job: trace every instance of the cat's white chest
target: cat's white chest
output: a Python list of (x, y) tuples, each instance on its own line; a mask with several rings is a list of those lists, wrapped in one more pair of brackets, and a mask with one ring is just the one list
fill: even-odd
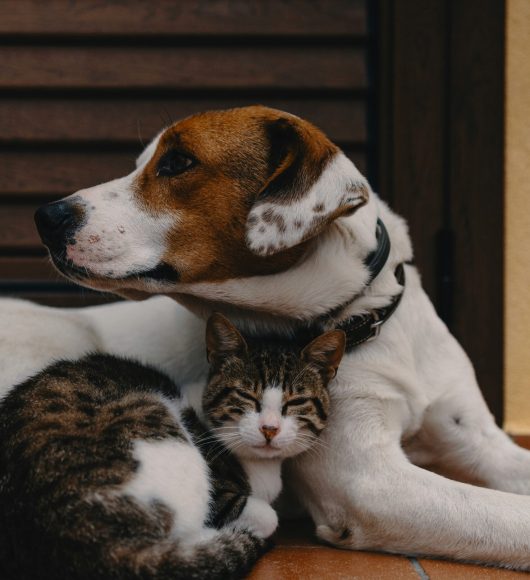
[(258, 460), (246, 460), (243, 465), (249, 479), (252, 491), (252, 496), (256, 497), (265, 501), (270, 504), (277, 498), (282, 488), (281, 471), (281, 460)]

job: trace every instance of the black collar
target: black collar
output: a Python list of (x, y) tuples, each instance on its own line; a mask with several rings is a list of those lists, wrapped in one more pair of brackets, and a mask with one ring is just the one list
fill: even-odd
[(392, 298), (390, 304), (384, 307), (372, 310), (368, 313), (363, 315), (355, 315), (337, 324), (334, 328), (342, 330), (346, 333), (346, 352), (350, 352), (356, 346), (374, 339), (378, 336), (382, 325), (388, 320), (398, 307), (404, 292), (405, 282), (405, 275), (404, 264), (402, 263), (397, 266), (394, 274), (398, 282), (404, 288), (401, 292)]
[(379, 217), (376, 226), (376, 231), (377, 247), (365, 258), (364, 263), (371, 275), (365, 285), (369, 285), (377, 276), (381, 271), (386, 263), (389, 255), (391, 246), (389, 237), (385, 225)]
[[(342, 330), (346, 333), (346, 352), (363, 343), (372, 340), (378, 336), (382, 325), (388, 320), (398, 307), (403, 294), (405, 283), (405, 273), (403, 264), (399, 264), (394, 273), (399, 284), (404, 288), (398, 295), (394, 296), (390, 304), (384, 307), (372, 310), (368, 313), (363, 315), (355, 315), (338, 323), (334, 328)], [(370, 273), (365, 287), (369, 286), (383, 269), (389, 257), (391, 244), (387, 230), (382, 220), (378, 217), (376, 228), (377, 247), (365, 258), (364, 263)], [(352, 302), (358, 296), (355, 296), (348, 304)], [(339, 314), (336, 309), (333, 314)], [(329, 319), (329, 313), (325, 316)], [(343, 309), (345, 305), (339, 308)]]
[[(390, 318), (397, 308), (403, 295), (405, 284), (405, 275), (404, 264), (400, 263), (394, 273), (398, 282), (403, 288), (401, 292), (392, 298), (389, 304), (383, 307), (372, 310), (365, 314), (353, 316), (334, 324), (334, 321), (346, 307), (360, 295), (356, 295), (348, 301), (313, 320), (299, 327), (290, 335), (289, 342), (294, 342), (303, 347), (326, 330), (339, 329), (344, 331), (346, 335), (346, 352), (350, 352), (353, 348), (376, 338), (379, 334), (381, 326)], [(391, 243), (384, 223), (378, 218), (376, 228), (377, 248), (366, 257), (364, 263), (370, 273), (365, 288), (379, 275), (386, 263), (390, 252)], [(270, 335), (266, 337), (261, 335), (260, 339), (280, 339)]]

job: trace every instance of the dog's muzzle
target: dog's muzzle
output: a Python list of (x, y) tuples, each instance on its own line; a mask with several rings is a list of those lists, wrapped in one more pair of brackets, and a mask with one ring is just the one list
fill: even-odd
[(57, 252), (64, 248), (67, 243), (73, 243), (73, 239), (76, 231), (82, 224), (84, 217), (83, 207), (72, 201), (58, 201), (41, 206), (36, 212), (34, 217), (38, 232), (44, 245), (46, 245), (51, 252)]

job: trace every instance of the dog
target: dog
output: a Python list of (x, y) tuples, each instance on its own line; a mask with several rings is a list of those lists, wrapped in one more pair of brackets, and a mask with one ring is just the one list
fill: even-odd
[(530, 571), (530, 474), (530, 453), (516, 446), (496, 425), (480, 393), (470, 360), (437, 315), (423, 289), (414, 265), (406, 223), (381, 201), (351, 161), (312, 124), (287, 113), (258, 106), (195, 115), (166, 128), (143, 151), (132, 174), (76, 193), (39, 209), (35, 217), (39, 232), (57, 269), (76, 283), (136, 300), (162, 295), (142, 302), (128, 302), (63, 312), (11, 300), (0, 305), (3, 392), (56, 357), (74, 358), (91, 349), (125, 355), (159, 366), (182, 384), (189, 399), (198, 407), (206, 370), (203, 341), (204, 321), (213, 310), (223, 312), (249, 335), (278, 335), (296, 340), (318, 328), (345, 328), (350, 346), (331, 388), (332, 407), (321, 453), (304, 455), (287, 466), (286, 480), (314, 521), (318, 537), (338, 547), (450, 558)]

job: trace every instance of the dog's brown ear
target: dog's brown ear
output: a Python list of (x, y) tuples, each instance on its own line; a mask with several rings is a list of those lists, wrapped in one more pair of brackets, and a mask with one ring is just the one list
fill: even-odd
[(219, 313), (215, 313), (210, 316), (207, 323), (206, 336), (207, 356), (209, 362), (221, 359), (231, 355), (244, 355), (247, 351), (247, 345), (243, 337), (232, 323), (225, 317)]
[(340, 363), (344, 354), (346, 341), (346, 334), (341, 330), (331, 330), (319, 336), (303, 349), (301, 355), (302, 359), (317, 366), (322, 372), (325, 380), (329, 381), (335, 376)]
[(367, 202), (370, 189), (367, 181), (348, 158), (317, 129), (308, 123), (293, 116), (287, 118), (283, 117), (266, 122), (266, 133), (269, 146), (269, 175), (248, 215), (246, 233), (248, 247), (257, 255), (266, 256), (294, 246), (318, 234), (336, 218), (351, 214)]

